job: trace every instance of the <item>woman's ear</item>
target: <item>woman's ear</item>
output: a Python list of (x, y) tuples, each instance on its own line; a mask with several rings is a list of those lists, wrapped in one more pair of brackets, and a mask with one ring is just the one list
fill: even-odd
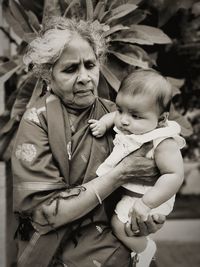
[(165, 126), (165, 124), (169, 116), (169, 112), (163, 112), (159, 117), (158, 122), (158, 124), (161, 128), (161, 126)]

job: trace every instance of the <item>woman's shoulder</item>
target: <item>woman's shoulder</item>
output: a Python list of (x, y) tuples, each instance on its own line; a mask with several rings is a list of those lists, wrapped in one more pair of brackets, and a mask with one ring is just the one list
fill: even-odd
[(31, 121), (31, 122), (36, 124), (41, 125), (41, 120), (44, 121), (46, 121), (47, 105), (49, 102), (53, 101), (53, 99), (57, 98), (50, 94), (50, 93), (46, 93), (46, 94), (42, 96), (37, 98), (37, 99), (31, 106), (27, 107), (27, 108), (23, 116), (23, 119), (27, 121)]
[(99, 96), (99, 100), (106, 106), (110, 113), (111, 112), (116, 111), (116, 104), (112, 101), (104, 98), (100, 98)]

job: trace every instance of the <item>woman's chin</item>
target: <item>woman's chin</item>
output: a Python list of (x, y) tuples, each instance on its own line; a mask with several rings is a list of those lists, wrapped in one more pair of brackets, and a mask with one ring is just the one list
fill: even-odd
[(84, 109), (90, 106), (94, 103), (96, 96), (93, 94), (89, 95), (83, 95), (79, 97), (75, 97), (73, 100), (73, 102), (69, 103), (69, 102), (64, 100), (64, 103), (69, 107), (73, 109)]

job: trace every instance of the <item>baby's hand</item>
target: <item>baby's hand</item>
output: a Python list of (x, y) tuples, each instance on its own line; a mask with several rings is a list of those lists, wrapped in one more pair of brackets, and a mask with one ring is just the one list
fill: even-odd
[(139, 198), (135, 203), (132, 208), (131, 208), (129, 212), (129, 216), (133, 216), (134, 213), (135, 218), (139, 220), (140, 221), (145, 221), (147, 220), (151, 210), (142, 200), (142, 198)]
[(92, 135), (96, 137), (101, 137), (105, 134), (106, 130), (106, 126), (104, 122), (103, 122), (99, 120), (91, 119), (87, 122), (90, 124), (90, 128), (92, 132)]

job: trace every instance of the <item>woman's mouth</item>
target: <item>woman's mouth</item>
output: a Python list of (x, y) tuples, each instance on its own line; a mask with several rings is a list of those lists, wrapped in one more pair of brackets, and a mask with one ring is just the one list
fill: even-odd
[(88, 89), (86, 90), (79, 90), (75, 92), (76, 95), (80, 95), (83, 96), (91, 94), (93, 90), (92, 89)]

